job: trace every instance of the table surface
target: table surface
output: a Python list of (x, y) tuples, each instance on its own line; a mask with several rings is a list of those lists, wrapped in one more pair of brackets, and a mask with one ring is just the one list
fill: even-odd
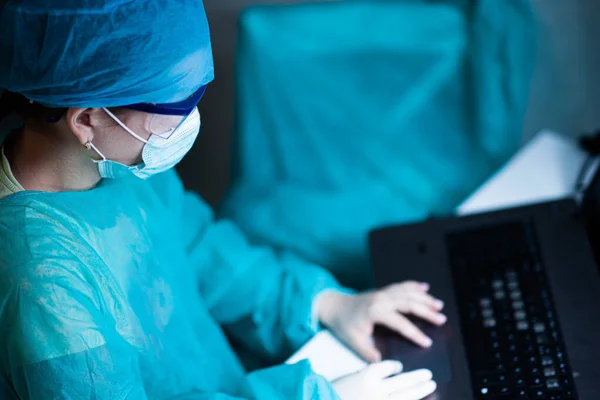
[[(579, 171), (585, 160), (585, 154), (572, 139), (549, 130), (545, 130), (538, 133), (529, 143), (524, 146), (497, 172), (457, 208), (457, 214), (462, 215), (499, 209), (566, 197), (572, 194)], [(310, 360), (313, 370), (331, 381), (364, 368), (367, 364), (341, 343), (329, 331), (321, 331), (285, 363), (291, 364), (304, 359)]]

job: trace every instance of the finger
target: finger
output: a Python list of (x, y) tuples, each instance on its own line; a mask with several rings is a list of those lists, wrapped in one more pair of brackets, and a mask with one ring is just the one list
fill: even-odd
[(396, 400), (420, 400), (425, 398), (433, 393), (437, 388), (437, 383), (433, 381), (429, 381), (415, 386), (400, 392), (392, 394), (389, 399)]
[(416, 302), (412, 305), (410, 313), (414, 315), (421, 318), (426, 321), (430, 322), (432, 324), (439, 326), (443, 325), (447, 321), (447, 317), (445, 315), (434, 310), (421, 303), (416, 303)]
[(349, 341), (348, 345), (361, 357), (366, 361), (370, 363), (376, 363), (381, 361), (381, 353), (377, 350), (373, 341), (370, 336), (366, 335), (357, 334)]
[(376, 363), (372, 364), (365, 369), (366, 378), (372, 381), (381, 381), (390, 376), (398, 374), (402, 371), (403, 367), (402, 363), (398, 361), (390, 360), (386, 360)]
[(395, 304), (395, 308), (400, 311), (406, 313), (411, 311), (410, 307), (412, 303), (421, 303), (434, 310), (439, 311), (444, 307), (444, 302), (424, 292), (417, 292), (403, 293), (397, 292), (395, 293), (391, 293), (389, 296)]
[(428, 305), (435, 303), (429, 299), (425, 293), (418, 294), (416, 293), (410, 293), (412, 294), (397, 297), (394, 301), (393, 307), (395, 310), (404, 314), (412, 314), (420, 317), (436, 325), (442, 325), (446, 322), (447, 317)]
[(390, 285), (385, 289), (391, 292), (398, 292), (402, 293), (411, 292), (427, 292), (431, 286), (429, 284), (424, 282), (410, 281), (406, 281), (401, 283)]
[(385, 380), (383, 384), (386, 391), (386, 393), (394, 393), (405, 390), (420, 384), (425, 383), (431, 380), (433, 376), (431, 371), (426, 369), (421, 369), (410, 372), (400, 374), (389, 378)]
[(428, 337), (410, 321), (405, 317), (395, 312), (391, 312), (375, 321), (398, 333), (413, 342), (422, 347), (429, 348), (432, 344), (432, 340)]
[(420, 302), (429, 307), (437, 311), (441, 311), (444, 306), (444, 302), (441, 300), (436, 298), (428, 293), (420, 292), (414, 292), (409, 294), (414, 300)]

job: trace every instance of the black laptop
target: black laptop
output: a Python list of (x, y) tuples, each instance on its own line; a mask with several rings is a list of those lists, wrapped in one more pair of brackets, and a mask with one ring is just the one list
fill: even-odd
[(417, 280), (431, 283), (431, 293), (444, 300), (449, 321), (444, 327), (437, 328), (420, 322), (416, 323), (435, 341), (431, 349), (421, 349), (388, 331), (377, 331), (376, 342), (385, 357), (402, 361), (407, 369), (430, 368), (438, 385), (438, 391), (427, 399), (434, 400), (493, 399), (565, 399), (600, 400), (600, 274), (597, 266), (600, 259), (600, 176), (597, 159), (590, 159), (584, 175), (584, 188), (571, 198), (469, 216), (438, 219), (411, 225), (382, 228), (370, 234), (370, 248), (376, 283), (381, 286), (404, 280)]

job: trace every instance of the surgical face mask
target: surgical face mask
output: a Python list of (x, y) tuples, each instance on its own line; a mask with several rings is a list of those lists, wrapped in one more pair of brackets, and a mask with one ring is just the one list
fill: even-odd
[(168, 139), (153, 134), (147, 141), (130, 129), (116, 117), (113, 113), (106, 109), (104, 109), (111, 118), (117, 122), (120, 126), (137, 139), (145, 143), (142, 152), (142, 163), (136, 166), (129, 166), (107, 159), (90, 141), (89, 145), (103, 160), (93, 160), (98, 165), (99, 173), (102, 178), (117, 178), (132, 174), (142, 179), (146, 179), (152, 176), (168, 170), (178, 164), (185, 155), (189, 152), (199, 133), (201, 124), (199, 111), (195, 108), (191, 114), (185, 118), (183, 122), (169, 135)]

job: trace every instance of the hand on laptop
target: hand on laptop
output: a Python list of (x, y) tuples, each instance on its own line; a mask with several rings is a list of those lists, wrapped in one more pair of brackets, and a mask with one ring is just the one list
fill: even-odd
[(429, 284), (409, 281), (403, 283), (396, 284), (374, 291), (353, 295), (337, 292), (324, 293), (318, 304), (318, 310), (320, 321), (326, 326), (338, 337), (368, 362), (377, 362), (381, 360), (381, 354), (375, 347), (372, 337), (375, 325), (380, 324), (396, 332), (424, 348), (432, 345), (431, 340), (408, 319), (402, 314), (411, 314), (437, 325), (443, 325), (446, 321), (446, 316), (440, 312), (443, 308), (443, 302), (428, 294)]
[(401, 374), (400, 373), (403, 367), (401, 363), (396, 361), (383, 361), (371, 365), (359, 372), (341, 378), (333, 382), (333, 386), (342, 400), (361, 400), (365, 399), (376, 400), (419, 400), (425, 398), (436, 390), (436, 384), (432, 379), (432, 372), (424, 369)]

